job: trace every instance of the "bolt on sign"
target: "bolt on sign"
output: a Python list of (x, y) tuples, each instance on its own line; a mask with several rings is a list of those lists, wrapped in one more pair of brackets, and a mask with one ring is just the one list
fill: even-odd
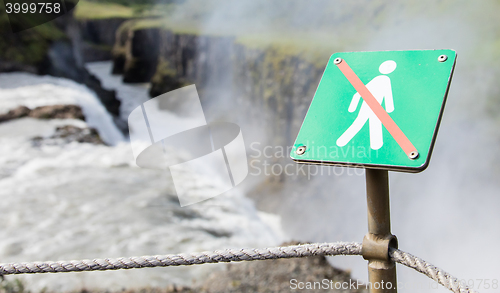
[(456, 60), (456, 52), (452, 50), (415, 50), (409, 51), (347, 52), (332, 55), (327, 65), (291, 152), (291, 157), (295, 162), (331, 165), (342, 165), (411, 172), (422, 172), (428, 165), (444, 108)]

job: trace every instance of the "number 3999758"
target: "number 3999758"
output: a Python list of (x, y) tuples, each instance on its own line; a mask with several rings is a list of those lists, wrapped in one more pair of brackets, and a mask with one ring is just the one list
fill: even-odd
[(57, 14), (62, 12), (60, 3), (35, 3), (5, 3), (6, 9), (6, 13), (10, 14), (13, 13), (17, 14), (21, 13), (25, 14), (30, 13), (55, 13)]

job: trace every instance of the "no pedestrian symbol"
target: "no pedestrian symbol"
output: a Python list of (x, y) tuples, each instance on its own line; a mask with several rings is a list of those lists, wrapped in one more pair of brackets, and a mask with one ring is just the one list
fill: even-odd
[(417, 51), (393, 51), (336, 53), (330, 58), (299, 133), (291, 153), (291, 158), (300, 163), (336, 164), (413, 172), (421, 172), (428, 166), (444, 107), (455, 64), (456, 54), (454, 50), (421, 50)]

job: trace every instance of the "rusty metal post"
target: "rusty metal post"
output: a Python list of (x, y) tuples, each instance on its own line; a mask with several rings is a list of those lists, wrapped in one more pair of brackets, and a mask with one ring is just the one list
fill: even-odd
[(382, 293), (397, 292), (397, 284), (395, 263), (389, 258), (389, 247), (397, 248), (397, 240), (395, 236), (391, 234), (390, 227), (390, 214), (389, 191), (388, 170), (383, 170), (369, 169), (365, 169), (367, 196), (368, 218), (368, 234), (364, 236), (362, 250), (363, 258), (368, 259), (369, 285), (370, 293)]

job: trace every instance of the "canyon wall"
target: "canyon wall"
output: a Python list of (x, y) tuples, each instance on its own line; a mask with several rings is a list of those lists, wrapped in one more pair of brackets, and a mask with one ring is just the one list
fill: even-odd
[(199, 92), (206, 115), (216, 119), (221, 118), (233, 120), (243, 127), (247, 126), (251, 131), (244, 132), (246, 141), (257, 141), (274, 147), (279, 146), (285, 147), (292, 145), (321, 76), (323, 69), (300, 57), (284, 53), (278, 48), (271, 47), (254, 49), (240, 43), (233, 37), (175, 33), (169, 30), (156, 28), (135, 30), (130, 26), (118, 31), (114, 51), (114, 73), (124, 73), (124, 81), (133, 82), (151, 82), (150, 95), (153, 97), (189, 84), (195, 84)]
[(79, 29), (82, 41), (82, 57), (84, 62), (88, 62), (108, 60), (112, 58), (111, 52), (115, 42), (115, 34), (120, 25), (128, 19), (124, 18), (106, 18), (104, 19), (83, 19), (78, 21), (78, 29)]
[[(49, 75), (71, 79), (85, 85), (94, 91), (108, 111), (112, 114), (117, 124), (125, 131), (127, 127), (117, 117), (119, 113), (120, 101), (116, 99), (115, 92), (102, 88), (100, 81), (88, 72), (83, 65), (86, 60), (85, 45), (90, 37), (101, 46), (109, 45), (109, 49), (114, 42), (114, 34), (119, 23), (114, 21), (116, 28), (110, 27), (109, 21), (102, 21), (93, 26), (89, 22), (85, 24), (81, 22), (77, 22), (73, 16), (74, 9), (52, 21), (30, 29), (16, 33), (11, 32), (9, 20), (4, 14), (0, 18), (0, 72), (11, 72), (20, 71), (43, 75)], [(109, 50), (107, 59), (111, 58)]]

